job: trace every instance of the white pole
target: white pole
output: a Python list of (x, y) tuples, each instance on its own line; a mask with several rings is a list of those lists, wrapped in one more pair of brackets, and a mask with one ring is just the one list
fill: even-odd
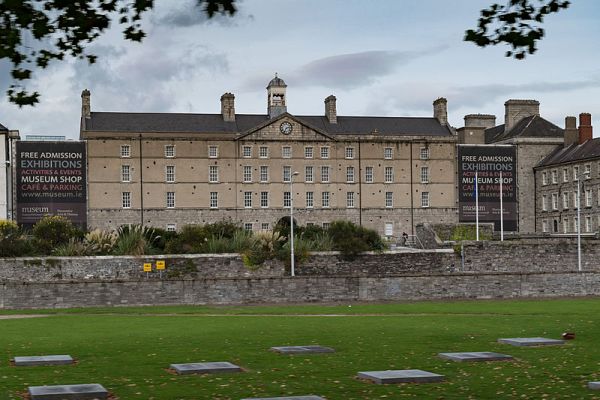
[(578, 258), (578, 271), (580, 272), (582, 271), (581, 260), (581, 235), (580, 228), (581, 224), (580, 215), (581, 202), (580, 193), (580, 181), (581, 175), (580, 175), (577, 182), (577, 202), (578, 200), (577, 209), (577, 236)]
[(293, 172), (290, 177), (290, 254), (291, 272), (291, 276), (294, 277), (295, 275), (295, 270), (294, 249), (294, 230), (293, 207), (293, 180), (294, 176), (298, 175), (298, 172)]
[(504, 237), (503, 232), (503, 180), (502, 171), (500, 171), (500, 220), (501, 236), (501, 240), (502, 242)]
[(476, 217), (476, 241), (479, 241), (479, 225), (478, 196), (478, 174), (476, 170), (475, 175), (475, 197)]

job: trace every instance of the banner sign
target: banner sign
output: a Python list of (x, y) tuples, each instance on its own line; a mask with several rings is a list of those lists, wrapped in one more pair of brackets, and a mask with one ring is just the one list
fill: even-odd
[(475, 175), (477, 171), (478, 191), (479, 223), (493, 223), (496, 231), (500, 231), (500, 174), (502, 174), (503, 210), (503, 223), (505, 231), (517, 231), (518, 225), (517, 197), (516, 192), (517, 182), (516, 147), (508, 145), (458, 145), (459, 215), (459, 222), (476, 222)]
[(56, 215), (65, 217), (78, 226), (85, 228), (87, 223), (86, 204), (87, 197), (86, 192), (86, 150), (84, 142), (77, 142), (19, 141), (16, 145), (16, 202), (17, 222), (27, 227), (31, 227), (45, 215)]

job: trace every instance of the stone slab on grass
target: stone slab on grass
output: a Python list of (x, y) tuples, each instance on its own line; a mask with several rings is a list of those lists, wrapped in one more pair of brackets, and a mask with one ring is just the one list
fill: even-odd
[(370, 380), (377, 384), (409, 383), (432, 383), (444, 381), (444, 376), (426, 371), (415, 369), (412, 370), (396, 370), (374, 371), (359, 372), (357, 376), (358, 378)]
[(600, 381), (591, 381), (593, 382), (588, 382), (588, 388), (594, 390), (600, 390)]
[(64, 365), (71, 364), (74, 362), (73, 358), (69, 355), (49, 355), (45, 356), (22, 356), (14, 357), (14, 366), (39, 366), (60, 365)]
[(513, 356), (492, 352), (456, 352), (454, 353), (438, 353), (438, 357), (445, 359), (460, 362), (466, 362), (489, 361), (501, 361), (512, 360)]
[(326, 400), (323, 398), (318, 396), (310, 395), (308, 396), (293, 396), (281, 397), (259, 398), (247, 398), (241, 400)]
[(332, 353), (336, 351), (332, 348), (315, 345), (309, 346), (291, 346), (271, 347), (271, 350), (283, 354), (301, 354), (322, 353)]
[(77, 384), (75, 385), (65, 385), (43, 386), (34, 386), (28, 388), (31, 400), (80, 400), (103, 399), (108, 399), (108, 392), (101, 384)]
[(229, 362), (207, 362), (203, 363), (172, 364), (169, 367), (176, 371), (176, 373), (180, 375), (191, 374), (209, 374), (218, 373), (237, 372), (241, 372), (242, 368), (236, 365)]
[(515, 346), (525, 347), (534, 346), (564, 345), (565, 341), (564, 340), (552, 339), (540, 337), (527, 337), (525, 338), (502, 338), (498, 339), (499, 343), (509, 344)]

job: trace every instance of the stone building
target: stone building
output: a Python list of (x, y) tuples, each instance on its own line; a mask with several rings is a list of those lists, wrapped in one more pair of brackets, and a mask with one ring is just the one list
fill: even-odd
[(556, 149), (541, 161), (535, 168), (536, 193), (536, 224), (538, 232), (559, 233), (576, 233), (578, 221), (577, 208), (581, 204), (580, 212), (581, 220), (580, 232), (585, 233), (596, 232), (600, 230), (600, 139), (592, 139), (591, 114), (583, 113), (579, 115), (579, 127), (576, 126), (577, 122), (576, 117), (567, 117), (565, 124), (565, 140), (564, 145)]
[(200, 224), (229, 219), (254, 230), (269, 229), (282, 218), (289, 215), (292, 198), (297, 223), (325, 225), (336, 219), (347, 219), (391, 237), (414, 232), (414, 225), (423, 222), (457, 223), (455, 183), (456, 136), (447, 121), (447, 102), (442, 97), (433, 102), (433, 117), (401, 117), (337, 116), (335, 96), (326, 97), (324, 115), (301, 116), (288, 113), (285, 81), (276, 76), (267, 86), (267, 114), (253, 115), (236, 113), (234, 94), (226, 93), (221, 96), (221, 114), (182, 114), (114, 112), (91, 112), (90, 91), (82, 91), (81, 139), (87, 140), (88, 168), (88, 223), (90, 227), (115, 228), (123, 224), (142, 224), (176, 230), (186, 224)]
[(536, 202), (534, 173), (533, 168), (543, 159), (564, 143), (564, 130), (540, 116), (539, 102), (535, 100), (516, 100), (512, 99), (505, 102), (505, 113), (504, 124), (496, 125), (496, 119), (495, 115), (475, 114), (464, 116), (465, 126), (457, 130), (459, 143), (470, 144), (507, 144), (516, 146), (517, 173), (518, 232), (523, 233), (532, 233), (536, 231), (536, 215), (535, 210)]

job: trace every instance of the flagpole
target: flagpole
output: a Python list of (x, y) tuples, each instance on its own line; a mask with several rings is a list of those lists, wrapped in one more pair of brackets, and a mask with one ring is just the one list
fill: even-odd
[(501, 236), (501, 240), (502, 242), (504, 238), (503, 231), (503, 182), (502, 171), (500, 171), (500, 220)]
[(478, 196), (478, 174), (476, 170), (475, 175), (475, 197), (476, 217), (476, 241), (479, 241), (479, 217)]

